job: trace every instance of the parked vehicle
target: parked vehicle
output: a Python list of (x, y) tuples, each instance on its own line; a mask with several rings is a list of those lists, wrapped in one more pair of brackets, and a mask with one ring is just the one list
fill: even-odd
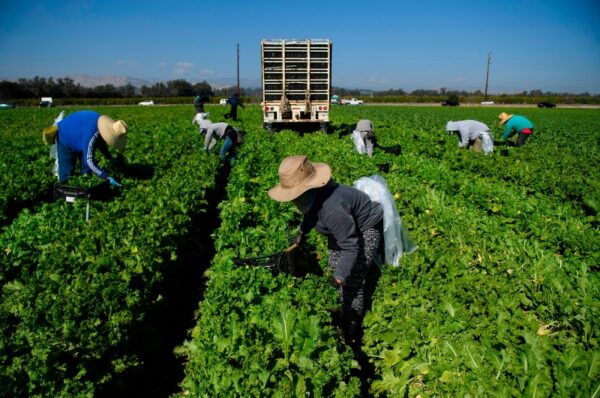
[(555, 108), (556, 106), (557, 105), (548, 101), (543, 101), (537, 104), (538, 109), (539, 108)]
[(494, 105), (494, 101), (484, 101), (480, 103), (482, 104), (480, 105)]
[(220, 99), (219, 104), (224, 106), (227, 105), (227, 99)]
[(444, 106), (459, 106), (459, 99), (457, 95), (453, 94), (449, 95), (448, 99), (442, 102), (441, 105)]
[(53, 101), (52, 97), (41, 97), (41, 100), (38, 105), (40, 107), (52, 107), (53, 105)]
[(270, 130), (275, 130), (285, 125), (292, 127), (304, 126), (310, 128), (318, 127), (325, 132), (329, 124), (330, 93), (331, 81), (331, 58), (332, 44), (329, 39), (321, 40), (291, 40), (282, 39), (278, 40), (261, 40), (263, 103), (263, 126)]
[(351, 98), (350, 100), (347, 100), (346, 105), (362, 105), (363, 103), (363, 101), (355, 98)]
[(4, 103), (0, 103), (0, 109), (8, 109), (15, 108), (15, 105), (13, 104)]
[(148, 101), (143, 101), (138, 104), (138, 105), (143, 106), (150, 106), (154, 105), (154, 104), (153, 100), (146, 100)]
[(331, 104), (334, 104), (339, 105), (340, 103), (340, 101), (339, 96), (335, 95), (334, 94), (331, 98)]

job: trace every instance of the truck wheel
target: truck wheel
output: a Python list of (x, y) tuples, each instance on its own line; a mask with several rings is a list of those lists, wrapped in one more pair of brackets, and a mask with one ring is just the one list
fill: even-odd
[(328, 127), (329, 127), (328, 123), (321, 123), (320, 126), (320, 131), (324, 133), (328, 133)]

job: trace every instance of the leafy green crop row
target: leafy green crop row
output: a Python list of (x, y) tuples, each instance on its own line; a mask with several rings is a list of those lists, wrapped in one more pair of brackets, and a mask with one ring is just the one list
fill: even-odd
[[(188, 358), (186, 377), (182, 384), (183, 395), (198, 396), (232, 395), (239, 396), (351, 396), (359, 394), (359, 380), (351, 375), (353, 360), (351, 351), (340, 342), (331, 321), (330, 311), (337, 308), (336, 296), (324, 277), (310, 274), (301, 279), (282, 274), (274, 278), (269, 270), (250, 267), (237, 267), (232, 263), (235, 257), (251, 257), (278, 252), (287, 247), (287, 225), (298, 218), (289, 206), (285, 207), (267, 199), (265, 190), (275, 182), (275, 172), (281, 153), (279, 140), (274, 141), (270, 134), (257, 127), (252, 127), (241, 149), (240, 158), (232, 172), (227, 188), (228, 199), (220, 205), (221, 225), (215, 234), (217, 254), (207, 275), (209, 280), (199, 312), (201, 316), (196, 327), (191, 331), (191, 340), (185, 343), (179, 352)], [(284, 145), (299, 148), (296, 134), (281, 134), (278, 138), (288, 137)], [(258, 113), (253, 113), (253, 124), (258, 125)]]
[(588, 204), (597, 203), (599, 197), (597, 169), (579, 166), (597, 163), (597, 118), (594, 114), (575, 111), (549, 114), (534, 111), (529, 117), (536, 122), (537, 133), (525, 147), (511, 149), (507, 158), (497, 153), (487, 157), (456, 149), (456, 137), (445, 137), (441, 134), (446, 119), (474, 118), (485, 121), (500, 135), (493, 118), (496, 112), (462, 111), (462, 117), (433, 110), (418, 112), (425, 128), (382, 128), (381, 140), (400, 140), (406, 142), (404, 156), (390, 161), (392, 171), (387, 177), (390, 188), (400, 194), (399, 207), (421, 247), (414, 255), (405, 258), (401, 267), (384, 273), (365, 324), (364, 350), (373, 358), (380, 379), (372, 384), (372, 393), (386, 395), (404, 394), (426, 396), (449, 395), (545, 396), (591, 396), (598, 386), (600, 352), (597, 341), (599, 305), (598, 274), (599, 252), (598, 215)]
[[(109, 202), (91, 202), (91, 220), (85, 223), (85, 201), (76, 201), (73, 205), (62, 201), (44, 204), (33, 210), (24, 210), (1, 234), (0, 284), (2, 288), (0, 306), (0, 396), (93, 396), (122, 375), (143, 365), (139, 357), (140, 343), (135, 337), (148, 332), (142, 331), (147, 311), (160, 303), (167, 282), (164, 278), (165, 271), (176, 264), (179, 245), (192, 228), (192, 218), (207, 210), (206, 194), (215, 187), (215, 176), (219, 162), (196, 150), (201, 145), (184, 112), (175, 115), (165, 110), (144, 113), (112, 107), (107, 113), (126, 120), (131, 127), (126, 168), (114, 172), (125, 184), (121, 194)], [(26, 176), (30, 183), (44, 185), (51, 166), (37, 174)], [(91, 184), (86, 179), (98, 181), (95, 177), (78, 178), (80, 183)]]
[(23, 209), (33, 205), (38, 201), (49, 198), (51, 194), (51, 184), (54, 180), (51, 173), (52, 163), (48, 155), (50, 149), (42, 144), (41, 133), (42, 129), (50, 125), (59, 112), (55, 110), (49, 111), (45, 109), (28, 110), (14, 109), (0, 114), (0, 137), (3, 143), (0, 149), (0, 182), (2, 189), (0, 196), (0, 227), (5, 225)]
[[(321, 336), (310, 344), (347, 353), (327, 318), (334, 300), (322, 274), (327, 257), (323, 239), (313, 233), (298, 260), (311, 270), (305, 278), (273, 277), (266, 270), (234, 268), (234, 256), (248, 257), (278, 251), (287, 245), (287, 234), (300, 219), (291, 205), (274, 203), (265, 192), (277, 182), (277, 165), (286, 155), (305, 154), (315, 161), (330, 163), (337, 181), (348, 184), (360, 177), (378, 172), (378, 164), (388, 163), (390, 171), (384, 175), (397, 199), (399, 214), (421, 248), (396, 267), (384, 269), (365, 321), (364, 348), (375, 368), (376, 377), (371, 384), (371, 393), (378, 396), (555, 396), (592, 396), (598, 388), (600, 357), (597, 338), (600, 294), (598, 281), (599, 245), (597, 204), (600, 198), (598, 164), (598, 112), (593, 110), (560, 110), (552, 113), (535, 109), (519, 110), (535, 122), (537, 131), (524, 148), (510, 148), (506, 157), (498, 150), (488, 157), (456, 148), (456, 137), (445, 136), (443, 129), (447, 120), (476, 119), (486, 122), (499, 138), (498, 109), (458, 109), (382, 107), (334, 108), (334, 128), (365, 118), (372, 118), (381, 145), (402, 144), (403, 154), (397, 157), (378, 151), (372, 159), (357, 155), (348, 136), (339, 138), (340, 128), (328, 135), (318, 133), (299, 136), (291, 131), (269, 136), (258, 128), (251, 129), (227, 188), (229, 198), (221, 207), (222, 226), (215, 235), (218, 254), (208, 275), (209, 283), (197, 324), (183, 350), (189, 360), (182, 392), (194, 396), (209, 396), (214, 392), (237, 395), (324, 396), (360, 394), (348, 370), (356, 365), (345, 354), (335, 363), (318, 361), (313, 351), (304, 351), (307, 332), (304, 322), (291, 322), (316, 316), (313, 335)], [(259, 114), (243, 116), (246, 124), (260, 125)], [(331, 375), (326, 384), (321, 377), (307, 379), (309, 373)], [(289, 336), (281, 333), (281, 324), (291, 324)]]
[[(115, 171), (126, 187), (112, 202), (92, 202), (90, 223), (85, 223), (85, 203), (50, 203), (49, 149), (41, 144), (40, 131), (53, 120), (55, 110), (13, 110), (0, 114), (0, 136), (15, 135), (3, 149), (0, 169), (6, 190), (0, 195), (0, 249), (0, 396), (92, 396), (104, 393), (129, 372), (143, 368), (139, 351), (148, 311), (163, 300), (167, 271), (177, 264), (184, 243), (197, 228), (197, 216), (204, 211), (220, 211), (221, 225), (213, 236), (217, 253), (207, 274), (208, 282), (190, 338), (176, 351), (188, 360), (181, 396), (358, 396), (368, 390), (375, 396), (598, 396), (600, 369), (598, 338), (600, 311), (598, 204), (600, 200), (598, 158), (599, 113), (595, 110), (513, 109), (534, 121), (536, 131), (526, 146), (485, 156), (457, 149), (456, 138), (442, 133), (447, 120), (476, 119), (487, 123), (498, 138), (497, 114), (504, 110), (489, 108), (339, 107), (332, 109), (333, 134), (267, 133), (261, 129), (260, 109), (250, 106), (242, 110), (236, 126), (249, 131), (227, 185), (227, 198), (216, 210), (207, 208), (206, 194), (215, 188), (218, 157), (205, 155), (191, 118), (191, 107), (107, 108), (98, 111), (127, 121), (131, 129), (127, 168)], [(277, 167), (282, 158), (303, 153), (315, 161), (330, 163), (336, 180), (347, 185), (362, 176), (380, 173), (378, 165), (387, 164), (390, 170), (384, 174), (404, 222), (420, 249), (404, 258), (399, 268), (384, 268), (364, 323), (363, 348), (374, 368), (373, 381), (340, 338), (331, 317), (339, 305), (334, 290), (327, 284), (325, 239), (314, 232), (294, 257), (301, 276), (273, 275), (266, 269), (234, 266), (233, 259), (270, 254), (284, 249), (300, 218), (293, 205), (273, 202), (265, 192), (277, 182)], [(342, 126), (363, 118), (372, 118), (381, 145), (401, 144), (403, 154), (396, 157), (377, 150), (373, 158), (357, 155)], [(221, 121), (227, 107), (210, 107), (212, 121)]]

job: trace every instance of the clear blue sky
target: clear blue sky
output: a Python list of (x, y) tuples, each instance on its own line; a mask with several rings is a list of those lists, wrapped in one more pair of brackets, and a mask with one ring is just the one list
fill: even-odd
[(487, 53), (492, 52), (489, 89), (490, 93), (511, 92), (535, 89), (559, 91), (600, 93), (600, 0), (548, 1), (536, 0), (476, 1), (389, 0), (353, 1), (302, 0), (290, 2), (257, 0), (213, 1), (92, 0), (66, 1), (11, 0), (0, 2), (0, 79), (43, 77), (83, 74), (94, 76), (126, 76), (143, 79), (164, 80), (183, 78), (193, 83), (200, 81), (236, 83), (236, 43), (240, 44), (240, 74), (242, 85), (258, 87), (260, 83), (260, 40), (264, 38), (330, 38), (333, 43), (333, 85), (348, 88), (388, 89), (399, 88), (407, 90), (440, 88), (473, 90), (484, 89)]

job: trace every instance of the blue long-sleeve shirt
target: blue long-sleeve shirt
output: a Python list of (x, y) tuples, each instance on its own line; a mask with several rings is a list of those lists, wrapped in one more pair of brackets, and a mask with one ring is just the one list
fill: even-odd
[(502, 137), (503, 140), (507, 139), (516, 133), (520, 132), (524, 129), (533, 129), (533, 123), (523, 116), (519, 115), (514, 115), (506, 122), (503, 136)]
[[(101, 116), (97, 112), (91, 111), (78, 111), (68, 116), (58, 123), (58, 141), (59, 145), (65, 146), (74, 152), (82, 155), (82, 162), (95, 174), (102, 178), (107, 178), (109, 174), (100, 168), (94, 158), (94, 150), (98, 148), (107, 159), (111, 159), (112, 157), (105, 142), (100, 135), (98, 128), (98, 120)], [(86, 167), (82, 167), (83, 172)]]
[(227, 100), (227, 103), (231, 105), (233, 109), (234, 108), (238, 106), (238, 105), (244, 108), (244, 106), (239, 97), (234, 95)]

